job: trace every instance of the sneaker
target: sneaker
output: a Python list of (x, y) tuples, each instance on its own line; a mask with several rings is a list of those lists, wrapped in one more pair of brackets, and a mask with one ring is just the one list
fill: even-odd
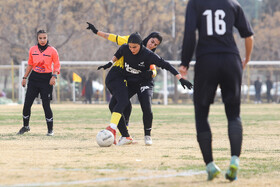
[(152, 140), (151, 136), (146, 135), (144, 138), (145, 144), (147, 146), (151, 146), (152, 144)]
[(47, 134), (45, 135), (48, 136), (53, 136), (54, 135), (53, 130), (49, 130)]
[(237, 179), (237, 173), (239, 166), (239, 158), (236, 156), (232, 156), (229, 168), (226, 173), (225, 176), (225, 178), (231, 181), (233, 181)]
[(118, 146), (131, 144), (133, 142), (133, 138), (131, 137), (121, 137), (119, 140), (118, 145), (117, 143)]
[(220, 168), (216, 165), (215, 164), (214, 162), (210, 162), (208, 165), (207, 163), (206, 170), (208, 174), (208, 179), (207, 179), (208, 181), (212, 180), (218, 176), (221, 172)]
[(111, 131), (113, 133), (114, 137), (114, 143), (116, 146), (116, 130), (113, 129), (109, 126), (105, 129)]
[(25, 133), (26, 132), (30, 131), (30, 127), (28, 126), (23, 126), (19, 131), (17, 134), (17, 135), (21, 135)]

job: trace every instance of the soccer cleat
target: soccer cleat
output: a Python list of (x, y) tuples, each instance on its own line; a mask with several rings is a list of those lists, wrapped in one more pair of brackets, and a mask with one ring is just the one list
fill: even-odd
[(146, 135), (144, 138), (145, 144), (147, 146), (151, 146), (152, 144), (152, 140), (151, 136)]
[(236, 156), (232, 156), (229, 168), (226, 173), (225, 176), (225, 178), (231, 181), (233, 181), (237, 179), (237, 173), (239, 166), (239, 158)]
[(119, 140), (118, 145), (117, 143), (118, 146), (130, 144), (133, 142), (133, 138), (131, 137), (121, 137)]
[(208, 181), (212, 180), (218, 176), (221, 172), (220, 168), (216, 165), (215, 164), (214, 162), (211, 162), (207, 164), (206, 169), (206, 170), (208, 174), (208, 179), (207, 179)]
[(110, 131), (110, 133), (111, 131), (114, 136), (114, 143), (116, 146), (116, 130), (115, 130), (109, 126), (106, 128), (106, 129)]
[(48, 130), (48, 134), (47, 132), (46, 136), (53, 136), (54, 135), (53, 130)]
[(26, 132), (30, 131), (30, 127), (28, 126), (23, 126), (19, 131), (17, 134), (17, 135), (21, 135), (25, 133)]

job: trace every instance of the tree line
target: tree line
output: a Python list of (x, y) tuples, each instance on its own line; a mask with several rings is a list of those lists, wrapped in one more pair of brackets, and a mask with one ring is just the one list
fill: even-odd
[[(93, 23), (100, 30), (121, 35), (127, 35), (133, 32), (137, 31), (141, 34), (143, 38), (153, 31), (159, 31), (163, 36), (163, 42), (157, 51), (159, 55), (168, 60), (180, 60), (182, 40), (184, 31), (185, 11), (188, 0), (139, 0), (135, 1), (127, 0), (92, 0), (88, 1), (80, 0), (39, 0), (35, 1), (31, 0), (15, 0), (11, 1), (0, 1), (0, 44), (1, 48), (0, 53), (0, 64), (10, 64), (12, 59), (15, 64), (19, 64), (23, 60), (28, 60), (28, 49), (36, 43), (36, 31), (40, 29), (45, 29), (49, 34), (49, 38), (50, 44), (57, 48), (60, 55), (60, 60), (74, 61), (81, 60), (85, 61), (104, 60), (110, 60), (109, 54), (113, 55), (117, 48), (116, 45), (96, 36), (90, 31), (85, 29), (87, 26), (86, 21)], [(240, 4), (244, 7), (245, 12), (253, 26), (255, 34), (255, 47), (252, 56), (252, 60), (279, 60), (280, 52), (280, 23), (280, 0), (239, 0)], [(237, 43), (242, 54), (244, 50), (243, 45), (243, 41), (239, 39), (238, 33), (236, 32)], [(176, 33), (171, 33), (174, 28)]]

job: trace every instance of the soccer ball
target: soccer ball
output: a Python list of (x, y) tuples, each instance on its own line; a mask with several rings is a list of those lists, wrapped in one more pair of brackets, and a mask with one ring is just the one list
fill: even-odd
[(112, 132), (108, 130), (104, 129), (105, 130), (101, 130), (97, 135), (96, 138), (97, 144), (101, 147), (107, 147), (111, 146), (114, 142), (114, 136)]

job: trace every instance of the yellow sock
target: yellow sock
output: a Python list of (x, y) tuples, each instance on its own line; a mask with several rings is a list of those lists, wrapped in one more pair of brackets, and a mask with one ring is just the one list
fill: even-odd
[(120, 113), (114, 112), (112, 114), (110, 123), (112, 123), (118, 125), (119, 122), (122, 115)]

